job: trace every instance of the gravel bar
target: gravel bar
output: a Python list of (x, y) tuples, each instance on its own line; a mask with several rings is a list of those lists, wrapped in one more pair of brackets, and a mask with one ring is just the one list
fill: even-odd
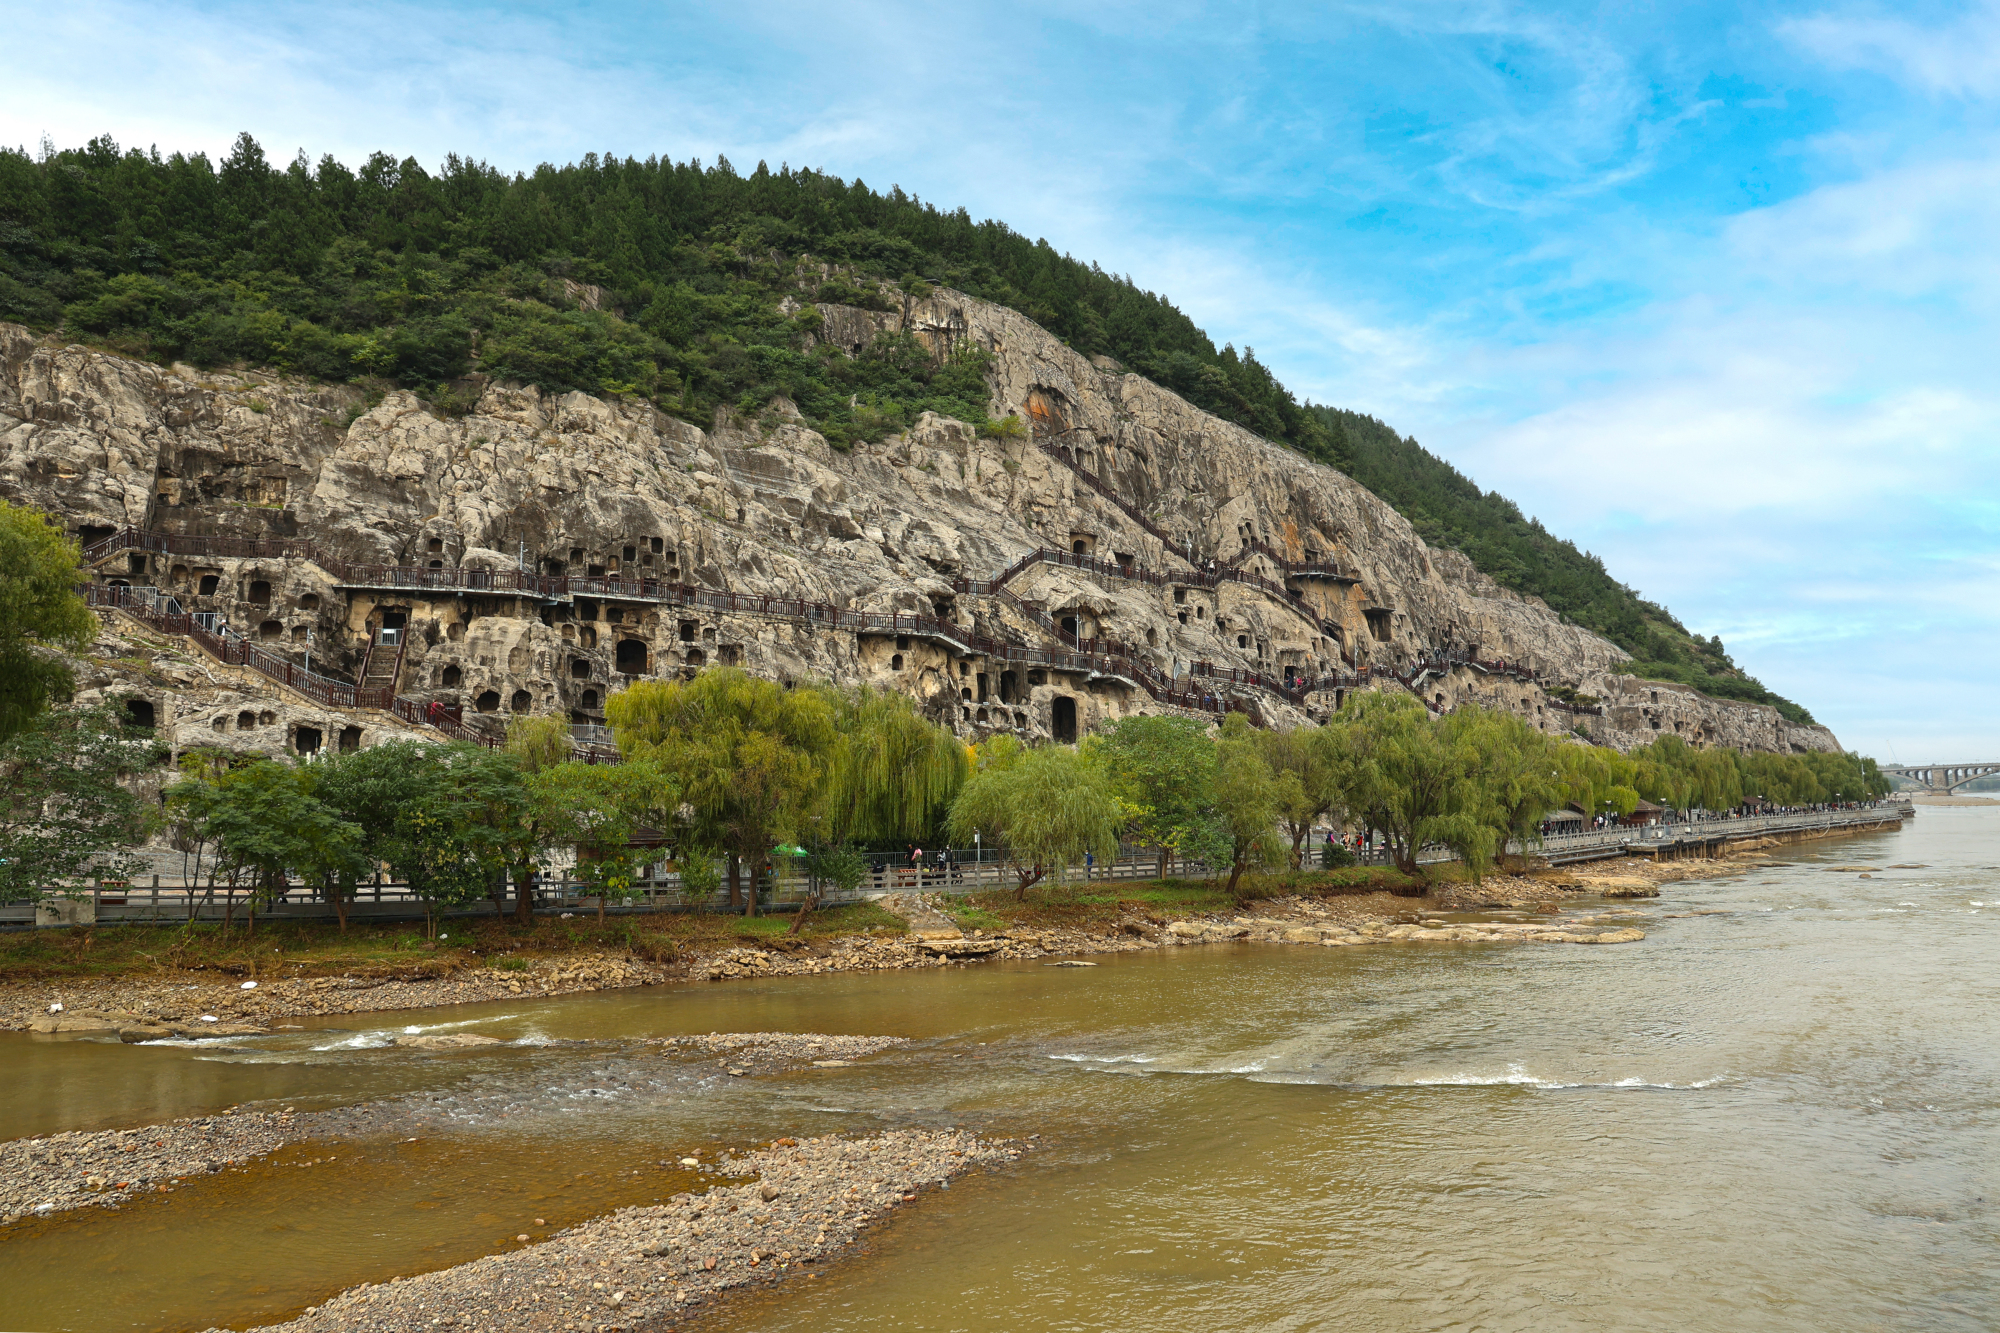
[(73, 1208), (93, 1206), (117, 1207), (147, 1193), (168, 1191), (184, 1179), (217, 1173), (308, 1135), (301, 1129), (310, 1118), (277, 1111), (232, 1113), (194, 1118), (143, 1128), (93, 1132), (72, 1131), (0, 1144), (0, 1224)]
[[(165, 1193), (187, 1180), (236, 1168), (295, 1141), (393, 1137), (438, 1129), (437, 1090), (428, 1091), (320, 1111), (240, 1110), (137, 1128), (90, 1132), (72, 1131), (0, 1143), (0, 1225), (84, 1206), (117, 1208), (155, 1193)], [(714, 1033), (653, 1039), (662, 1056), (705, 1061), (710, 1056), (730, 1076), (769, 1075), (809, 1066), (836, 1067), (908, 1041), (899, 1037), (772, 1033)], [(460, 1034), (445, 1041), (492, 1041)], [(478, 1120), (476, 1105), (456, 1119)]]
[[(958, 1130), (895, 1130), (864, 1138), (787, 1139), (716, 1164), (717, 1184), (700, 1194), (682, 1194), (661, 1205), (628, 1208), (559, 1233), (545, 1242), (437, 1272), (353, 1288), (272, 1329), (293, 1333), (429, 1333), (446, 1328), (470, 1333), (526, 1330), (553, 1333), (650, 1333), (676, 1324), (729, 1288), (803, 1277), (891, 1214), (971, 1168), (1012, 1162), (1029, 1145), (1013, 1140), (984, 1140)], [(756, 1177), (748, 1184), (725, 1184), (720, 1177)]]
[(734, 1077), (771, 1073), (806, 1062), (821, 1068), (838, 1067), (909, 1040), (897, 1037), (764, 1033), (714, 1033), (654, 1039), (672, 1052), (720, 1056), (716, 1063)]

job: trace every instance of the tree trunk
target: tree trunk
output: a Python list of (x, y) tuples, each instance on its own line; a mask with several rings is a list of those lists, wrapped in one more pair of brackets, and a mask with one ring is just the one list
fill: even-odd
[(1046, 872), (1042, 866), (1035, 865), (1031, 867), (1021, 867), (1016, 871), (1019, 882), (1017, 893), (1017, 901), (1025, 901), (1026, 890), (1042, 878)]
[(1417, 847), (1413, 836), (1405, 839), (1388, 838), (1388, 849), (1396, 868), (1402, 873), (1413, 877), (1418, 874)]
[(1243, 859), (1234, 859), (1232, 865), (1232, 870), (1224, 891), (1233, 898), (1238, 884), (1246, 864)]
[(747, 886), (745, 915), (751, 917), (759, 916), (759, 896), (763, 875), (763, 870), (768, 858), (763, 852), (755, 853), (748, 859), (749, 881)]
[(532, 925), (534, 899), (531, 868), (526, 864), (514, 867), (515, 883), (515, 914), (517, 923), (523, 926)]
[(802, 902), (794, 924), (787, 933), (791, 935), (801, 935), (808, 918), (818, 907), (820, 896), (820, 881), (817, 875), (808, 875), (807, 895)]
[(737, 908), (742, 905), (741, 880), (741, 862), (738, 854), (732, 850), (728, 855), (727, 868), (727, 878), (730, 907)]
[(1168, 874), (1169, 864), (1169, 853), (1167, 848), (1161, 847), (1158, 852), (1156, 877), (1161, 880), (1165, 880)]

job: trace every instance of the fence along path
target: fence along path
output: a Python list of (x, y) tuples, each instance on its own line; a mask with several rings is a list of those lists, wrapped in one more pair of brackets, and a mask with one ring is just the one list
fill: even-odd
[[(1510, 854), (1538, 853), (1559, 864), (1694, 849), (1710, 855), (1716, 843), (1768, 833), (1862, 831), (1911, 816), (1913, 810), (1894, 801), (1843, 809), (1772, 815), (1725, 816), (1545, 837), (1537, 848), (1508, 844)], [(107, 883), (92, 889), (93, 918), (98, 924), (220, 919), (226, 911), (243, 911), (248, 890), (202, 885), (199, 870), (193, 881), (168, 873), (152, 875), (152, 885)], [(921, 868), (896, 861), (875, 864), (853, 894), (826, 893), (823, 902), (864, 900), (886, 892), (916, 890), (954, 895), (1016, 886), (1018, 879), (1003, 849), (986, 848), (983, 855), (957, 848), (943, 868), (928, 860)], [(700, 898), (685, 891), (678, 874), (654, 866), (635, 886), (635, 902), (606, 907), (611, 915), (666, 910), (729, 910), (726, 888)], [(424, 917), (422, 901), (405, 882), (360, 884), (349, 908), (353, 919), (404, 920)], [(1112, 862), (1100, 864), (1090, 873), (1090, 880), (1152, 880), (1158, 876), (1158, 852), (1127, 847)], [(334, 908), (305, 885), (295, 885), (284, 898), (257, 908), (266, 917), (333, 919)], [(595, 911), (595, 900), (585, 886), (562, 875), (544, 880), (539, 910)], [(771, 907), (796, 904), (806, 896), (803, 872), (793, 866), (779, 876), (774, 892), (759, 901)], [(443, 914), (450, 917), (512, 914), (510, 897), (500, 901), (486, 899)], [(35, 919), (33, 903), (0, 904), (0, 928), (27, 926)], [(1177, 859), (1172, 874), (1217, 875), (1226, 869)], [(1449, 850), (1429, 845), (1416, 858), (1424, 865), (1455, 860)], [(1386, 849), (1361, 857), (1363, 864), (1388, 864)]]

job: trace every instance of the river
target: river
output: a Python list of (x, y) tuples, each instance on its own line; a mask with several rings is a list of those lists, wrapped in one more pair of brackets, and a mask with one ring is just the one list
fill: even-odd
[[(292, 1149), (246, 1173), (220, 1175), (116, 1213), (84, 1212), (12, 1228), (0, 1242), (0, 1326), (10, 1330), (173, 1330), (270, 1321), (354, 1283), (465, 1261), (543, 1218), (550, 1228), (686, 1186), (664, 1162), (775, 1136), (934, 1123), (1040, 1137), (1041, 1149), (1003, 1173), (968, 1178), (927, 1200), (813, 1283), (747, 1295), (703, 1324), (717, 1330), (1371, 1330), (1986, 1331), (2000, 1323), (2000, 808), (1926, 808), (1904, 831), (1788, 848), (1732, 877), (1675, 884), (1641, 910), (1648, 939), (1626, 946), (1432, 945), (1351, 949), (1217, 946), (1104, 957), (1095, 969), (1012, 965), (686, 986), (336, 1020), (226, 1051), (0, 1035), (0, 1136), (160, 1120), (260, 1098), (301, 1109), (385, 1096), (420, 1102), (434, 1126), (410, 1138)], [(662, 1057), (638, 1038), (707, 1030), (884, 1033), (915, 1040), (854, 1067), (746, 1080)], [(385, 1033), (453, 1028), (515, 1039), (506, 1049), (431, 1054), (383, 1046)]]

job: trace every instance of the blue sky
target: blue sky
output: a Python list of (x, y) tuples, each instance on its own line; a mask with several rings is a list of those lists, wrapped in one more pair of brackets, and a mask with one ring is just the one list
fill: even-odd
[(2000, 5), (1424, 4), (1286, 6), (1106, 3), (960, 8), (913, 4), (484, 5), (75, 3), (33, 6), (6, 5), (14, 61), (0, 90), (0, 141), (76, 143), (91, 135), (214, 153), (247, 128), (273, 153), (465, 155), (520, 169), (590, 151), (812, 165), (995, 217), (1169, 295), (1220, 340), (1252, 345), (1300, 395), (1378, 414), (1578, 542), (1865, 752), (1904, 759), (2000, 759), (2000, 409), (1992, 366), (2000, 311)]

